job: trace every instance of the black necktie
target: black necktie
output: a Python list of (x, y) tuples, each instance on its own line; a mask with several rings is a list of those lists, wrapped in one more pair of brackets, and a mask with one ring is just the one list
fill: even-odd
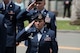
[(43, 33), (39, 30), (37, 30), (37, 33), (41, 33), (41, 34)]
[(41, 13), (41, 11), (38, 11), (38, 13)]
[(5, 3), (5, 11), (7, 7)]

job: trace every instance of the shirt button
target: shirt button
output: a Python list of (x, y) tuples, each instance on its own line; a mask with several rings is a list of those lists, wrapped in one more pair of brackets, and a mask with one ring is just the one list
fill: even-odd
[(39, 45), (39, 43), (36, 44)]
[(39, 49), (38, 47), (37, 50)]
[(38, 53), (37, 51), (36, 53)]

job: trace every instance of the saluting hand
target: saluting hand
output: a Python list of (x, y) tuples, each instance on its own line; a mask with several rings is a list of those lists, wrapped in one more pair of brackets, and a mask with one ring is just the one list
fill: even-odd
[(26, 31), (33, 25), (35, 21), (34, 20), (26, 27), (25, 28)]
[(26, 10), (28, 11), (34, 8), (36, 4), (36, 1), (35, 1), (31, 3)]

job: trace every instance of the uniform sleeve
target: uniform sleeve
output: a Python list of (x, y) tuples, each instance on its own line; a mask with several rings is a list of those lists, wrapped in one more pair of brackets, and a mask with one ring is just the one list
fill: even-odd
[(20, 42), (28, 39), (29, 33), (27, 33), (27, 30), (26, 32), (24, 28), (22, 31), (17, 34), (16, 39), (17, 42)]
[(1, 49), (2, 51), (4, 47), (5, 49), (6, 39), (7, 37), (6, 36), (7, 32), (6, 34), (6, 29), (4, 25), (4, 16), (0, 14), (0, 47), (3, 47)]
[[(24, 27), (24, 22), (20, 20), (21, 21), (17, 21), (17, 24), (16, 22), (18, 32), (20, 32)], [(21, 10), (19, 6), (16, 10), (16, 20), (17, 18), (17, 17)]]
[(54, 31), (51, 36), (51, 45), (52, 53), (58, 53), (58, 44), (54, 35)]
[(30, 16), (26, 15), (30, 12), (26, 11), (26, 9), (22, 9), (24, 10), (21, 10), (19, 14), (17, 15), (17, 19), (18, 21), (22, 20), (23, 21), (28, 20), (28, 17)]
[(57, 29), (56, 22), (56, 17), (54, 13), (51, 18), (51, 31), (52, 29), (55, 33), (55, 38), (56, 36)]

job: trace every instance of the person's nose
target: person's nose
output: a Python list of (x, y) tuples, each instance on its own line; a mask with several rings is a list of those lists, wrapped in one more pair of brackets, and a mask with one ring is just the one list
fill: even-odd
[(37, 22), (37, 26), (38, 25), (41, 23)]

